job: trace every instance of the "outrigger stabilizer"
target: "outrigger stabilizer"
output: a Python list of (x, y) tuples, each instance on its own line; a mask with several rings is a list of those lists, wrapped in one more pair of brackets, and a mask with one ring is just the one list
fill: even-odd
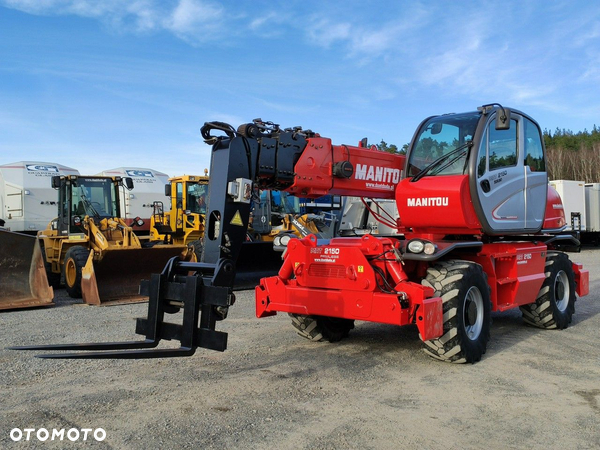
[[(180, 261), (179, 257), (173, 257), (167, 264), (161, 274), (153, 274), (150, 280), (143, 283), (141, 287), (142, 294), (149, 295), (148, 314), (146, 318), (137, 318), (136, 334), (145, 335), (145, 340), (70, 344), (57, 344), (8, 347), (13, 350), (64, 351), (78, 351), (74, 353), (41, 354), (36, 356), (42, 358), (69, 359), (136, 359), (170, 357), (181, 357), (193, 355), (198, 347), (220, 351), (224, 351), (227, 346), (227, 333), (215, 330), (216, 322), (226, 315), (227, 308), (234, 303), (235, 297), (231, 288), (214, 285), (219, 279), (223, 282), (233, 270), (230, 260), (222, 259), (218, 265)], [(165, 313), (175, 313), (183, 309), (182, 324), (177, 324), (164, 321)], [(179, 348), (156, 349), (162, 339), (167, 340), (179, 340), (181, 344)]]

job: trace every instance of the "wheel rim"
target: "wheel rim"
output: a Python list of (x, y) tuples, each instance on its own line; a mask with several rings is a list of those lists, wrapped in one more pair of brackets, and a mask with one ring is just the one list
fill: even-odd
[(469, 290), (466, 295), (463, 314), (464, 320), (464, 327), (467, 337), (471, 340), (476, 340), (479, 336), (483, 327), (484, 319), (484, 309), (483, 296), (477, 287), (473, 286)]
[(567, 274), (562, 270), (557, 273), (555, 280), (554, 287), (555, 302), (557, 307), (559, 311), (564, 312), (567, 308), (569, 302), (570, 294), (570, 288)]
[(65, 264), (65, 281), (67, 285), (67, 286), (72, 287), (74, 286), (76, 278), (76, 267), (74, 262), (72, 259), (68, 259)]

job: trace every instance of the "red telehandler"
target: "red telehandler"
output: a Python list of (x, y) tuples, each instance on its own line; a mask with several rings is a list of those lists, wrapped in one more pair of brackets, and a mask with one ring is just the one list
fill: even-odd
[[(331, 140), (305, 129), (280, 129), (278, 125), (258, 119), (237, 129), (219, 122), (205, 123), (201, 135), (213, 146), (207, 226), (202, 263), (192, 263), (173, 258), (161, 273), (144, 285), (150, 296), (148, 317), (137, 321), (136, 333), (147, 336), (144, 341), (20, 347), (26, 349), (99, 351), (40, 355), (52, 358), (144, 358), (192, 355), (197, 347), (224, 351), (228, 334), (215, 330), (217, 321), (224, 319), (235, 298), (232, 290), (236, 259), (246, 233), (254, 187), (284, 190), (298, 196), (313, 198), (329, 194), (395, 199), (400, 217), (397, 224), (400, 236), (369, 235), (320, 240), (313, 236), (290, 240), (279, 275), (262, 279), (256, 290), (256, 313), (259, 318), (287, 311), (298, 334), (311, 340), (337, 341), (347, 336), (357, 320), (399, 325), (416, 324), (427, 354), (447, 362), (477, 362), (485, 352), (490, 334), (491, 312), (520, 307), (525, 322), (541, 328), (566, 328), (572, 320), (576, 298), (589, 292), (589, 273), (563, 253), (580, 244), (571, 234), (561, 233), (566, 224), (561, 199), (548, 184), (545, 151), (539, 125), (529, 115), (491, 103), (468, 113), (435, 116), (425, 119), (419, 126), (404, 157), (361, 146), (332, 145)], [(154, 349), (161, 339), (177, 339), (182, 343), (179, 349)], [(164, 316), (184, 309), (182, 324), (165, 323)]]

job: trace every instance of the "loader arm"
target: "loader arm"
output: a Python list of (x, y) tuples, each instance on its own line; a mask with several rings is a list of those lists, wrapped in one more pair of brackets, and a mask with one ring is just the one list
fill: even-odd
[[(227, 334), (216, 330), (216, 323), (226, 317), (228, 309), (235, 301), (233, 289), (237, 260), (246, 237), (255, 188), (284, 190), (297, 196), (315, 198), (328, 194), (362, 196), (380, 198), (393, 198), (405, 161), (404, 155), (392, 154), (361, 146), (332, 145), (331, 140), (311, 131), (298, 128), (281, 130), (278, 125), (258, 120), (235, 129), (222, 122), (206, 122), (201, 131), (206, 142), (212, 145), (211, 164), (202, 259), (198, 263), (185, 262), (176, 257), (170, 260), (161, 274), (155, 275), (140, 287), (149, 297), (147, 318), (137, 320), (136, 333), (147, 337), (144, 341), (113, 343), (72, 344), (20, 347), (31, 350), (85, 350), (93, 352), (41, 355), (50, 358), (147, 358), (173, 356), (190, 356), (198, 347), (224, 351), (227, 345)], [(177, 339), (182, 343), (179, 349), (147, 349), (157, 346), (161, 339)], [(178, 324), (164, 322), (165, 314), (177, 312), (183, 309), (183, 322)], [(216, 130), (220, 136), (212, 135)]]

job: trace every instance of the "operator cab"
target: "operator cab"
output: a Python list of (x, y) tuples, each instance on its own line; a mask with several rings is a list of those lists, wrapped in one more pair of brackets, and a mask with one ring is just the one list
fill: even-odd
[(406, 178), (397, 189), (397, 201), (403, 226), (440, 233), (447, 228), (462, 234), (473, 233), (475, 229), (490, 235), (528, 233), (538, 232), (543, 225), (548, 181), (545, 165), (545, 152), (539, 125), (527, 115), (495, 104), (485, 106), (474, 112), (430, 117), (421, 124), (412, 140), (407, 157)]

